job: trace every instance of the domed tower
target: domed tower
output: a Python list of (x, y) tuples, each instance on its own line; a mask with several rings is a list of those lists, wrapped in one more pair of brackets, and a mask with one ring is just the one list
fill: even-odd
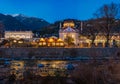
[(68, 36), (73, 38), (74, 41), (73, 41), (76, 46), (79, 42), (79, 32), (77, 28), (76, 30), (75, 23), (72, 21), (66, 21), (62, 24), (60, 23), (59, 36), (60, 39), (65, 40)]

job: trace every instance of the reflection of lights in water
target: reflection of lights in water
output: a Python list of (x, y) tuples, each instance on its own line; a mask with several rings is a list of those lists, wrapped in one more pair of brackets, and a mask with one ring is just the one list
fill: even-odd
[(56, 68), (56, 65), (54, 64), (51, 66), (54, 68)]
[[(48, 76), (46, 75), (55, 76), (56, 69), (57, 70), (61, 71), (59, 72), (62, 73), (63, 72), (64, 74), (64, 70), (66, 70), (66, 67), (65, 67), (67, 63), (67, 61), (39, 61), (38, 59), (37, 64), (43, 64), (44, 66), (45, 67), (39, 68), (39, 73), (38, 74), (42, 76)], [(61, 75), (62, 75), (62, 74), (61, 74)]]
[[(68, 62), (66, 61), (43, 61), (39, 60), (34, 62), (36, 63), (34, 64), (35, 66), (30, 67), (32, 66), (28, 65), (26, 67), (26, 63), (30, 63), (32, 61), (28, 62), (30, 61), (12, 61), (11, 64), (10, 69), (11, 67), (11, 73), (15, 73), (15, 74), (18, 78), (22, 77), (21, 78), (23, 77), (23, 72), (28, 69), (28, 70), (31, 69), (29, 70), (33, 72), (37, 75), (46, 76), (50, 75), (51, 76), (55, 76), (55, 72), (56, 70), (60, 70), (61, 72), (65, 70), (67, 68), (65, 67)], [(41, 65), (38, 64), (42, 64), (42, 68)]]
[(16, 75), (17, 79), (22, 78), (23, 78), (24, 66), (24, 61), (11, 61), (11, 66), (10, 64), (11, 72), (10, 70), (11, 75), (13, 73)]

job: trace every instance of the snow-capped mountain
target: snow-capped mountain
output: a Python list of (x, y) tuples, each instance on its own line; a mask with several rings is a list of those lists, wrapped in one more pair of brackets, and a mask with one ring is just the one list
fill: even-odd
[(33, 30), (36, 29), (35, 30), (40, 28), (43, 27), (48, 26), (50, 24), (48, 22), (42, 19), (34, 17), (29, 17), (21, 14), (17, 14), (17, 15), (13, 17), (15, 18), (23, 24), (29, 28), (33, 27), (34, 29), (31, 30)]
[(10, 16), (17, 17), (15, 16), (20, 16), (22, 14), (13, 14)]
[(44, 27), (49, 25), (50, 24), (46, 21), (42, 19), (34, 17), (29, 17), (22, 14), (15, 14), (11, 15), (7, 14), (0, 14), (0, 24), (1, 22), (4, 26), (6, 31), (7, 30), (36, 30)]

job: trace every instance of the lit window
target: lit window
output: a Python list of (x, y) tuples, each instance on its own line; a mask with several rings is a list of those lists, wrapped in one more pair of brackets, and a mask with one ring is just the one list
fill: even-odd
[(53, 46), (55, 46), (55, 43), (52, 43)]
[(39, 45), (42, 45), (42, 43), (39, 43)]
[(56, 43), (57, 46), (59, 46), (59, 43)]
[(46, 45), (45, 41), (44, 43), (43, 41), (43, 45)]
[(65, 44), (61, 43), (60, 42), (60, 46), (63, 46)]
[(66, 38), (66, 35), (64, 35), (64, 38)]
[(15, 40), (12, 42), (16, 43), (18, 41)]
[(23, 41), (18, 41), (18, 43), (23, 43)]
[(72, 39), (73, 38), (76, 36), (72, 35)]

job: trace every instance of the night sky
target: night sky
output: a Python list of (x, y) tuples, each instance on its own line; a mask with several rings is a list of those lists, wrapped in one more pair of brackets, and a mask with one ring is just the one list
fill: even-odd
[(52, 23), (58, 20), (67, 19), (65, 18), (70, 18), (82, 20), (86, 20), (91, 18), (93, 17), (93, 13), (104, 4), (108, 4), (112, 2), (116, 3), (120, 3), (120, 0), (0, 0), (0, 13), (7, 14), (23, 14), (27, 16), (32, 16), (42, 18)]

